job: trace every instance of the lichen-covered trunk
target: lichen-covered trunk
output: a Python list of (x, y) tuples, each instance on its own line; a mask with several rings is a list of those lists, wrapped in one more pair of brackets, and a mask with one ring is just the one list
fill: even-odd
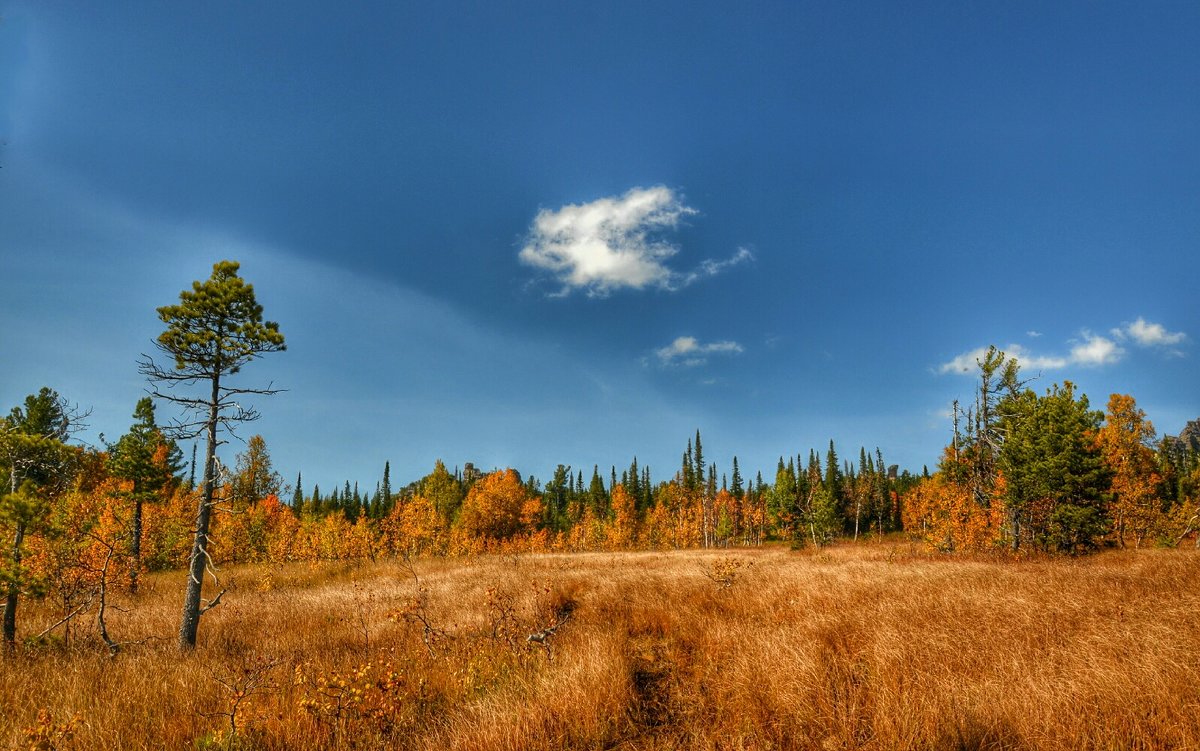
[(195, 648), (201, 611), (201, 598), (204, 576), (208, 560), (208, 534), (210, 526), (216, 479), (215, 474), (215, 452), (217, 444), (217, 434), (219, 402), (219, 375), (214, 375), (207, 428), (207, 440), (203, 489), (198, 504), (192, 551), (189, 566), (178, 642), (181, 650), (187, 651)]

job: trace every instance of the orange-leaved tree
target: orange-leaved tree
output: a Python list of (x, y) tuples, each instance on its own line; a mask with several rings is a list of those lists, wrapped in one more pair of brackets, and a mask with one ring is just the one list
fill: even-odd
[(1096, 433), (1095, 443), (1112, 475), (1110, 513), (1113, 523), (1113, 535), (1123, 548), (1131, 538), (1135, 547), (1139, 546), (1164, 523), (1162, 504), (1162, 478), (1158, 471), (1156, 454), (1151, 447), (1155, 439), (1155, 431), (1150, 421), (1146, 420), (1144, 411), (1138, 408), (1133, 397), (1128, 395), (1112, 394), (1108, 402), (1105, 425)]
[(472, 485), (462, 504), (456, 524), (459, 530), (466, 535), (482, 538), (505, 539), (520, 531), (523, 511), (528, 497), (528, 492), (516, 470), (510, 468), (490, 473)]

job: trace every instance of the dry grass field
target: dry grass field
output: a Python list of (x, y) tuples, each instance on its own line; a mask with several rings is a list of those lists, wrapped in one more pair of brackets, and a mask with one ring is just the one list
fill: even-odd
[[(27, 647), (5, 658), (0, 673), (0, 747), (106, 749), (375, 749), (1200, 749), (1200, 554), (1195, 551), (1112, 552), (1077, 560), (990, 561), (931, 557), (898, 542), (796, 552), (781, 549), (496, 557), (347, 566), (247, 567), (225, 571), (233, 589), (202, 621), (198, 650), (180, 656), (172, 639), (180, 607), (181, 574), (152, 576), (144, 593), (109, 615), (109, 630), (117, 640), (145, 640), (109, 657), (90, 624), (80, 624), (69, 642)], [(30, 605), (20, 612), (23, 630), (36, 632), (55, 619), (47, 605)]]

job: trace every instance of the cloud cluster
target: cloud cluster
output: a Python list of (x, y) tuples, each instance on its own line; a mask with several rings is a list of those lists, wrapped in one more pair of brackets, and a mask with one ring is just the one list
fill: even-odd
[(1137, 320), (1120, 328), (1112, 329), (1111, 333), (1119, 339), (1130, 339), (1140, 347), (1173, 347), (1184, 342), (1188, 338), (1184, 332), (1168, 332), (1162, 324), (1148, 322), (1140, 316)]
[(705, 344), (690, 336), (682, 336), (676, 338), (670, 345), (658, 349), (654, 352), (663, 366), (679, 365), (686, 367), (692, 367), (704, 364), (709, 355), (720, 355), (737, 354), (743, 352), (743, 347), (735, 341), (718, 341)]
[[(1034, 354), (1020, 344), (1011, 344), (1002, 351), (1018, 361), (1023, 368), (1035, 370), (1056, 370), (1070, 366), (1097, 367), (1115, 364), (1121, 361), (1128, 352), (1120, 343), (1130, 340), (1139, 347), (1166, 350), (1172, 355), (1181, 356), (1181, 352), (1172, 348), (1188, 339), (1184, 332), (1169, 332), (1162, 324), (1148, 322), (1140, 316), (1135, 322), (1110, 330), (1111, 338), (1085, 330), (1080, 333), (1079, 338), (1069, 342), (1070, 348), (1066, 355), (1044, 355)], [(985, 346), (961, 354), (937, 367), (938, 373), (974, 374), (977, 370), (977, 361), (982, 359), (988, 350)], [(1032, 337), (1035, 332), (1026, 332)]]
[(535, 217), (526, 243), (518, 255), (523, 263), (549, 273), (563, 286), (558, 293), (562, 297), (579, 288), (591, 296), (606, 296), (615, 290), (657, 288), (674, 291), (754, 258), (749, 250), (741, 248), (730, 258), (722, 261), (706, 260), (695, 271), (681, 272), (671, 269), (666, 262), (679, 252), (679, 248), (661, 237), (665, 233), (676, 229), (685, 218), (698, 212), (684, 204), (674, 191), (663, 185), (647, 188), (634, 188), (619, 196), (606, 197), (584, 204), (564, 206), (557, 210), (541, 209)]
[[(1031, 353), (1025, 348), (1018, 344), (1011, 344), (1001, 349), (1005, 354), (1019, 361), (1022, 367), (1043, 370), (1059, 369), (1065, 367), (1069, 362), (1068, 358), (1052, 356), (1038, 356)], [(952, 373), (959, 374), (974, 374), (978, 369), (977, 361), (981, 361), (988, 351), (988, 347), (980, 347), (973, 350), (965, 352), (938, 366), (938, 372), (942, 374)]]

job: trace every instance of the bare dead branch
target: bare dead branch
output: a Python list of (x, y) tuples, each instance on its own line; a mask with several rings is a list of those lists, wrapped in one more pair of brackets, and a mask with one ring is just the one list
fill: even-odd
[[(56, 629), (89, 609), (92, 603), (92, 597), (89, 597), (85, 602), (62, 618), (44, 629), (33, 638), (36, 640), (40, 640)], [(0, 610), (2, 610), (5, 604), (0, 604)]]
[[(215, 566), (210, 555), (205, 547), (202, 552), (206, 560), (205, 570), (212, 578), (216, 587), (221, 587), (219, 578), (217, 574)], [(223, 595), (227, 593), (227, 588), (222, 588), (213, 600), (202, 600), (202, 602), (206, 602), (199, 611), (199, 615), (201, 616), (219, 605)]]

